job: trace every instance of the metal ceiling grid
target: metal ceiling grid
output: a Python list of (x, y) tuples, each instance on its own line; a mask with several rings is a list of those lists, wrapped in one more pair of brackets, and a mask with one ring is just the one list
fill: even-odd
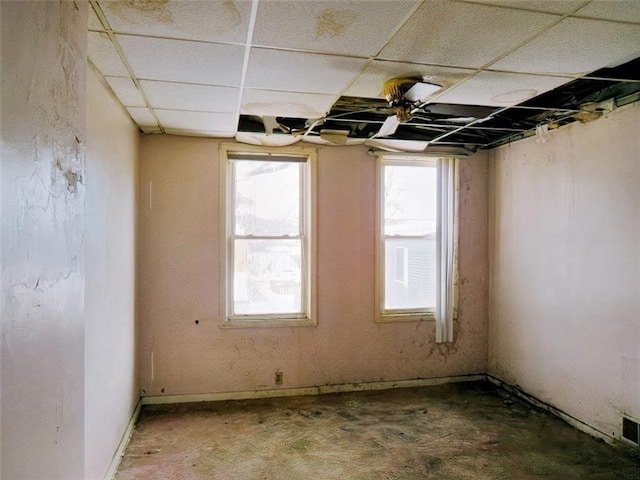
[[(268, 0), (207, 1), (174, 0), (116, 1), (91, 0), (88, 56), (143, 132), (228, 137), (251, 143), (283, 145), (302, 140), (321, 144), (367, 144), (419, 151), (429, 146), (453, 146), (470, 150), (492, 147), (534, 134), (544, 125), (549, 130), (573, 121), (588, 121), (613, 108), (637, 100), (640, 90), (640, 2), (633, 0)], [(392, 111), (380, 93), (385, 79), (406, 76), (441, 86), (389, 135), (383, 138), (380, 129)]]

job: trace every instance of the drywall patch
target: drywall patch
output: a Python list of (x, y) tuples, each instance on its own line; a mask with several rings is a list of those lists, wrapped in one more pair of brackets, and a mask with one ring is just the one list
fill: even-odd
[(352, 22), (356, 17), (355, 13), (352, 10), (328, 8), (315, 17), (316, 23), (315, 33), (317, 37), (326, 37), (324, 36), (335, 37), (343, 33), (346, 26)]

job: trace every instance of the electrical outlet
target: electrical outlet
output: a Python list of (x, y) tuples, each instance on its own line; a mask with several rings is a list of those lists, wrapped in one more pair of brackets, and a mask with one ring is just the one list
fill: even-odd
[(276, 371), (275, 374), (275, 384), (278, 385), (283, 385), (284, 377), (284, 372), (280, 371)]

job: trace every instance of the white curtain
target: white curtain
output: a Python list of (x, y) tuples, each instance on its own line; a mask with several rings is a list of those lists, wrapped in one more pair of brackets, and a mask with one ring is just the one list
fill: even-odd
[(453, 325), (455, 298), (455, 286), (456, 280), (455, 261), (457, 238), (456, 212), (457, 206), (457, 197), (456, 193), (458, 160), (454, 158), (439, 158), (438, 163), (438, 213), (437, 236), (437, 276), (438, 280), (437, 289), (436, 334), (436, 343), (453, 342)]

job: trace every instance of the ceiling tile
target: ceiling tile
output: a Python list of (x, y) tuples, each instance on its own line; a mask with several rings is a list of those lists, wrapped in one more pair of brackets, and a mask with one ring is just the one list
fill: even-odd
[(138, 125), (142, 127), (157, 127), (157, 123), (155, 118), (148, 108), (144, 107), (127, 107), (127, 110), (131, 116)]
[(227, 45), (188, 41), (117, 35), (119, 41), (136, 76), (142, 79), (170, 81), (228, 86), (239, 86), (244, 56), (244, 47), (235, 45)]
[(359, 56), (371, 56), (377, 54), (392, 34), (401, 24), (418, 2), (414, 0), (352, 1), (337, 0), (329, 1), (310, 1), (289, 0), (285, 1), (260, 1), (253, 39), (253, 44), (258, 45), (289, 48), (332, 53), (343, 53)]
[(245, 87), (252, 88), (312, 93), (337, 94), (343, 91), (362, 69), (367, 61), (363, 59), (307, 53), (257, 48), (252, 48), (250, 56)]
[(181, 129), (175, 128), (166, 128), (165, 131), (167, 134), (174, 135), (189, 136), (204, 137), (227, 138), (233, 138), (235, 132), (218, 131), (212, 130)]
[(372, 138), (365, 141), (365, 145), (389, 151), (423, 152), (429, 145), (428, 141), (409, 140), (399, 139), (376, 138)]
[(125, 66), (112, 43), (106, 33), (92, 32), (88, 32), (88, 38), (87, 53), (90, 59), (103, 75), (116, 76), (128, 76), (129, 74)]
[(247, 0), (223, 1), (146, 1), (126, 2), (120, 1), (100, 1), (101, 6), (113, 30), (119, 33), (130, 33), (142, 35), (197, 40), (245, 43), (252, 2)]
[(104, 77), (122, 104), (127, 107), (129, 106), (134, 107), (145, 107), (146, 104), (142, 95), (133, 82), (130, 77)]
[(377, 98), (382, 97), (381, 93), (384, 82), (390, 78), (399, 77), (423, 77), (424, 81), (439, 85), (447, 89), (476, 71), (474, 70), (457, 69), (448, 67), (441, 67), (418, 64), (383, 61), (373, 61), (348, 89), (344, 95), (358, 97)]
[(248, 132), (237, 132), (235, 136), (236, 141), (247, 144), (263, 146), (289, 146), (301, 140), (301, 136), (297, 136), (281, 134), (272, 134), (268, 135), (264, 133)]
[(336, 95), (315, 94), (245, 89), (242, 101), (241, 114), (264, 116), (281, 116), (297, 118), (318, 118), (324, 116), (330, 109), (336, 99)]
[(235, 132), (237, 125), (236, 114), (224, 113), (196, 112), (172, 110), (154, 109), (162, 126), (166, 129), (195, 130), (223, 132)]
[(92, 7), (88, 7), (88, 29), (92, 31), (104, 31), (104, 29), (101, 23)]
[(491, 69), (548, 74), (559, 74), (582, 75), (638, 54), (640, 50), (640, 26), (585, 19), (567, 18), (531, 42), (491, 66)]
[(600, 19), (640, 23), (640, 2), (637, 0), (618, 0), (614, 1), (608, 0), (594, 0), (594, 1), (578, 11), (575, 15), (595, 18)]
[(152, 107), (156, 108), (227, 113), (235, 113), (237, 109), (239, 92), (239, 88), (215, 86), (153, 81), (141, 80), (140, 84)]
[(473, 3), (477, 3), (495, 6), (508, 7), (552, 13), (563, 14), (569, 13), (585, 3), (585, 0), (464, 0)]
[(516, 105), (539, 94), (550, 90), (570, 81), (570, 78), (531, 75), (485, 71), (455, 86), (434, 100), (441, 103), (466, 104), (492, 106), (509, 106)]
[(379, 58), (452, 66), (476, 68), (484, 65), (513, 48), (534, 34), (558, 19), (555, 15), (475, 4), (448, 2), (440, 0), (431, 0), (424, 3), (382, 51)]

